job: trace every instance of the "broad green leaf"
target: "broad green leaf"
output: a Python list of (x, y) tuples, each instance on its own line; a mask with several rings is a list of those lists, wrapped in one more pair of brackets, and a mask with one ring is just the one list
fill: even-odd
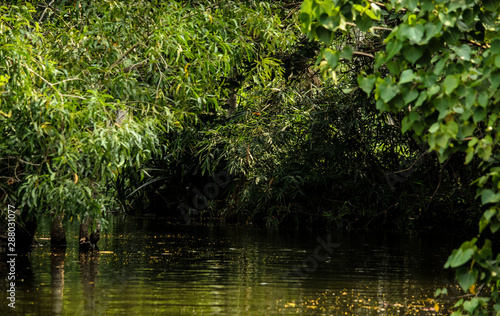
[(407, 45), (409, 46), (405, 46), (402, 50), (403, 56), (412, 64), (413, 64), (418, 61), (423, 54), (423, 50), (422, 47), (414, 45)]
[(456, 47), (452, 47), (452, 48), (460, 59), (468, 61), (470, 61), (471, 57), (471, 49), (469, 45), (463, 44), (462, 46)]
[(410, 128), (412, 124), (409, 119), (408, 117), (404, 117), (402, 121), (402, 132), (403, 134), (407, 132), (406, 131)]
[[(306, 13), (307, 12), (302, 11), (299, 16), (299, 20), (301, 21), (302, 31), (304, 31), (304, 33), (308, 33), (310, 30), (312, 24), (309, 22), (311, 21), (310, 14)], [(306, 27), (308, 28), (303, 28)]]
[(447, 58), (443, 58), (437, 63), (434, 69), (434, 72), (432, 72), (436, 75), (441, 75), (442, 72), (444, 67), (448, 61)]
[(429, 73), (421, 77), (422, 81), (425, 87), (430, 88), (435, 86), (437, 81), (437, 76), (433, 73)]
[(326, 13), (323, 13), (319, 18), (319, 22), (327, 29), (331, 31), (335, 31), (340, 25), (341, 20), (340, 19), (340, 15), (331, 16)]
[(359, 87), (367, 94), (370, 95), (370, 94), (373, 89), (376, 79), (374, 75), (369, 75), (371, 76), (366, 77), (362, 75), (359, 75), (357, 79)]
[(405, 0), (405, 4), (411, 12), (414, 12), (418, 7), (418, 0)]
[(483, 5), (486, 10), (493, 12), (497, 12), (499, 8), (500, 4), (497, 0), (483, 0)]
[(331, 31), (320, 25), (318, 25), (315, 29), (314, 31), (316, 35), (316, 37), (327, 45), (327, 46), (331, 44), (332, 40), (332, 31)]
[(417, 24), (417, 25), (413, 27), (408, 25), (404, 25), (400, 27), (399, 31), (402, 35), (410, 40), (410, 44), (419, 44), (423, 37), (424, 33), (424, 26), (421, 24)]
[(338, 51), (334, 51), (331, 49), (327, 48), (324, 53), (325, 60), (326, 60), (332, 69), (335, 69), (337, 65), (339, 57), (339, 55)]
[(459, 129), (458, 125), (455, 121), (451, 121), (446, 124), (447, 131), (446, 129), (446, 131), (449, 136), (453, 138), (456, 138), (456, 136), (458, 133), (458, 129)]
[(386, 60), (387, 61), (391, 60), (401, 49), (402, 48), (402, 44), (400, 41), (396, 40), (392, 40), (387, 43), (386, 48), (387, 55)]
[(452, 255), (450, 255), (445, 265), (445, 268), (451, 267), (452, 268), (458, 267), (469, 261), (472, 257), (474, 250), (471, 248), (465, 249), (459, 248), (457, 251), (457, 249), (453, 251)]
[(440, 147), (444, 149), (446, 149), (447, 148), (449, 143), (450, 137), (448, 134), (445, 134), (437, 133), (435, 139), (435, 143)]
[(486, 118), (487, 114), (487, 112), (486, 108), (482, 107), (476, 107), (474, 110), (473, 118), (476, 123), (478, 123), (482, 121)]
[[(489, 79), (491, 83), (492, 89), (495, 90), (500, 86), (500, 70), (498, 69), (494, 69), (490, 74)], [(496, 58), (497, 59), (499, 59), (500, 56)], [(499, 62), (500, 64), (500, 59)], [(496, 60), (495, 61), (496, 63)], [(500, 69), (500, 66), (499, 67)]]
[(373, 20), (378, 20), (380, 19), (380, 15), (376, 13), (370, 9), (367, 9), (364, 13)]
[(437, 23), (429, 22), (426, 23), (424, 27), (425, 31), (425, 41), (429, 41), (432, 38), (441, 33), (442, 27), (442, 22), (441, 24), (438, 20)]
[(387, 60), (386, 55), (383, 51), (380, 51), (376, 53), (375, 58), (374, 69), (376, 70), (380, 68), (386, 61)]
[[(482, 262), (486, 261), (491, 260), (493, 256), (492, 247), (492, 242), (488, 239), (486, 239), (482, 248), (478, 250), (475, 257), (477, 262), (478, 260), (480, 265), (482, 260)], [(479, 257), (479, 261), (478, 259)]]
[(403, 98), (405, 102), (405, 104), (408, 104), (415, 100), (419, 95), (419, 94), (418, 90), (414, 89), (412, 89), (407, 93), (403, 94)]
[(342, 58), (350, 61), (352, 59), (353, 51), (349, 46), (346, 46), (340, 53), (340, 58)]
[(397, 85), (395, 84), (388, 84), (385, 82), (382, 83), (378, 85), (379, 94), (383, 101), (386, 103), (393, 99), (397, 94), (399, 90)]
[[(479, 305), (479, 301), (478, 298), (474, 297), (469, 301), (465, 301), (463, 304), (464, 309), (469, 313), (472, 314), (474, 314), (474, 312), (478, 306)], [(464, 291), (467, 291), (470, 287), (465, 290), (464, 288)], [(471, 287), (473, 285), (472, 283)]]
[(367, 32), (373, 25), (373, 20), (367, 15), (362, 15), (356, 19), (356, 24), (359, 29), (363, 32)]
[(376, 108), (380, 111), (382, 112), (389, 111), (391, 110), (387, 103), (386, 103), (380, 98), (379, 98), (376, 103)]
[(498, 203), (500, 200), (500, 194), (498, 193), (496, 193), (489, 189), (484, 189), (481, 194), (481, 201), (483, 205), (491, 203)]
[(431, 97), (436, 94), (441, 90), (440, 86), (436, 85), (430, 88), (425, 92), (426, 91), (422, 91), (421, 95), (423, 94), (427, 94), (428, 97)]
[(434, 133), (439, 130), (440, 126), (441, 125), (437, 122), (435, 122), (429, 129), (429, 133)]
[(493, 218), (490, 223), (490, 229), (493, 234), (495, 234), (499, 229), (500, 231), (500, 219), (496, 218)]
[(409, 82), (412, 82), (416, 77), (415, 73), (410, 69), (406, 69), (408, 70), (404, 70), (401, 74), (399, 83), (402, 84)]
[(457, 75), (448, 75), (445, 79), (443, 84), (444, 88), (444, 92), (448, 95), (450, 95), (453, 91), (458, 86), (459, 82), (459, 76)]
[(465, 161), (465, 164), (469, 164), (472, 160), (474, 156), (474, 148), (467, 148), (466, 153), (467, 153)]
[[(417, 108), (421, 106), (427, 99), (428, 96), (426, 91), (421, 91), (423, 92), (420, 92), (419, 96), (416, 102), (415, 103), (415, 108)], [(437, 87), (438, 89), (439, 91), (439, 87)]]
[(444, 12), (440, 12), (438, 15), (440, 20), (443, 24), (444, 26), (449, 27), (453, 27), (455, 24), (457, 19), (456, 17), (451, 15)]

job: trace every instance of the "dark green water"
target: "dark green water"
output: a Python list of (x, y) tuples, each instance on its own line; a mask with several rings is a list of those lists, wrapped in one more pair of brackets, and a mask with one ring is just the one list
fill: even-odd
[[(448, 314), (442, 301), (438, 312), (434, 311), (435, 303), (431, 301), (435, 289), (445, 287), (454, 295), (456, 291), (451, 272), (441, 268), (452, 250), (464, 239), (445, 235), (411, 234), (323, 233), (257, 229), (250, 226), (218, 225), (187, 225), (171, 223), (160, 219), (141, 219), (116, 219), (99, 243), (101, 251), (85, 254), (78, 254), (76, 228), (68, 233), (69, 245), (64, 253), (50, 254), (47, 228), (38, 233), (38, 245), (29, 258), (18, 258), (16, 292), (16, 312), (7, 307), (6, 294), (7, 280), (3, 281), (1, 315), (235, 315), (299, 314), (326, 315), (427, 315)], [(339, 243), (339, 247), (325, 250), (318, 236), (326, 243)], [(2, 277), (7, 275), (4, 261), (1, 266)]]

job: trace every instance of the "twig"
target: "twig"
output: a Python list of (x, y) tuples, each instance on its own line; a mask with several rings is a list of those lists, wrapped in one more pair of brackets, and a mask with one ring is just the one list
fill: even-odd
[(371, 54), (363, 52), (355, 51), (353, 51), (353, 55), (360, 55), (372, 58), (375, 58), (375, 56)]
[(425, 150), (409, 167), (403, 170), (401, 170), (393, 172), (393, 174), (399, 173), (403, 173), (407, 171), (410, 171), (413, 167), (427, 152), (427, 150)]
[(42, 21), (45, 14), (48, 8), (52, 5), (55, 0), (52, 0), (46, 7), (41, 16), (39, 20), (39, 23), (41, 23), (41, 21)]
[(440, 172), (438, 184), (432, 196), (431, 197), (427, 206), (427, 210), (429, 208), (430, 204), (431, 204), (433, 199), (437, 193), (440, 187), (442, 180), (443, 172), (445, 167), (450, 160), (451, 157), (446, 160), (446, 161), (443, 165)]
[[(390, 206), (384, 210), (376, 214), (366, 223), (365, 227), (369, 227), (367, 226), (378, 216), (382, 214), (386, 214), (387, 217), (387, 212), (392, 208), (397, 206), (399, 203), (398, 201), (397, 203)], [(384, 221), (385, 223), (385, 218)]]
[(131, 47), (116, 61), (111, 65), (108, 71), (108, 72), (110, 71), (120, 63), (126, 56), (132, 52), (132, 50), (140, 44), (138, 41), (136, 44), (135, 44)]
[(86, 98), (81, 96), (74, 95), (64, 94), (60, 94), (64, 97), (77, 98), (77, 99), (86, 100)]
[(12, 156), (6, 156), (8, 157), (0, 158), (0, 160), (7, 159), (14, 159), (23, 163), (26, 164), (34, 166), (40, 166), (41, 164), (32, 163), (24, 160), (20, 158)]
[(31, 72), (37, 76), (41, 79), (53, 89), (55, 90), (60, 97), (61, 101), (62, 99), (62, 94), (53, 86), (55, 85), (51, 83), (40, 75), (30, 68), (29, 66), (25, 64), (25, 67)]
[(461, 39), (461, 41), (463, 41), (479, 47), (483, 49), (487, 49), (491, 47), (490, 44), (484, 43), (486, 44), (483, 44), (476, 42), (472, 40), (466, 39)]
[(85, 80), (78, 78), (69, 78), (71, 79), (67, 79), (51, 84), (55, 86), (68, 81), (73, 81), (78, 80), (85, 81)]
[[(378, 30), (393, 31), (393, 29), (391, 28), (386, 27), (372, 26), (371, 29)], [(357, 25), (355, 23), (351, 22), (346, 22), (345, 24), (350, 26), (357, 27)]]
[(378, 30), (393, 31), (393, 29), (391, 28), (383, 27), (379, 27), (373, 26), (375, 27), (371, 27), (371, 29)]
[(298, 6), (289, 13), (283, 20), (283, 21), (289, 18), (295, 14), (300, 8), (300, 3), (299, 6)]
[(123, 71), (126, 72), (130, 72), (138, 68), (141, 68), (144, 64), (148, 62), (147, 58), (146, 60), (144, 60), (140, 62), (130, 66), (123, 68)]

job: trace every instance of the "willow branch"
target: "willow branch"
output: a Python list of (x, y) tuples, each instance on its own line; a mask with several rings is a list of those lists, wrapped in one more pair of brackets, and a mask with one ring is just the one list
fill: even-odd
[(115, 67), (129, 54), (133, 51), (133, 49), (139, 45), (139, 42), (138, 42), (131, 47), (116, 61), (111, 65), (108, 71), (110, 71)]
[(51, 83), (40, 75), (33, 70), (27, 65), (25, 63), (25, 67), (31, 72), (37, 76), (44, 82), (49, 85), (52, 89), (56, 91), (62, 101), (62, 94), (53, 86), (55, 85)]

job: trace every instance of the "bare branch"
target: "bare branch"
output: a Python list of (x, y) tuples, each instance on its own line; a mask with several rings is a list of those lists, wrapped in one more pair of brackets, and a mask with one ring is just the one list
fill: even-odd
[(363, 52), (355, 51), (354, 50), (353, 55), (359, 55), (368, 57), (373, 58), (375, 58), (375, 56), (371, 54)]

